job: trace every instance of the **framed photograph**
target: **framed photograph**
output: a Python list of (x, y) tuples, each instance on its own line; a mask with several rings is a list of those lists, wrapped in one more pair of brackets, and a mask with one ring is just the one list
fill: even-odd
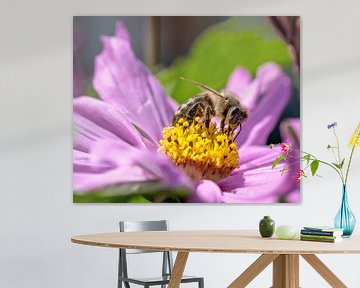
[(110, 17), (74, 16), (73, 24), (73, 203), (220, 203), (226, 204), (279, 203), (300, 203), (301, 199), (299, 180), (300, 163), (296, 161), (300, 147), (300, 38), (300, 16), (241, 16), (237, 17), (215, 16), (190, 17), (182, 16)]

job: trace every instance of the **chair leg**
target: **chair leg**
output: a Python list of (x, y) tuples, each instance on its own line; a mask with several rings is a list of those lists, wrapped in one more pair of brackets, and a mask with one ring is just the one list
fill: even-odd
[(198, 283), (198, 287), (200, 288), (204, 288), (204, 279), (200, 279)]
[(119, 277), (123, 275), (122, 266), (122, 254), (120, 249), (119, 248), (119, 253), (118, 268), (118, 283), (117, 288), (122, 288), (122, 280), (119, 279)]

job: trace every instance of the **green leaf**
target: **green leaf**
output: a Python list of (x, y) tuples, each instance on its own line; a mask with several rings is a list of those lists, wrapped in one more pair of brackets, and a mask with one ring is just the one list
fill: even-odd
[(344, 164), (345, 160), (344, 158), (340, 164), (338, 164), (333, 162), (330, 164), (332, 164), (339, 169), (343, 169), (342, 168)]
[(270, 61), (275, 62), (284, 68), (291, 71), (291, 61), (287, 46), (278, 36), (265, 17), (233, 17), (228, 20), (212, 27), (199, 36), (192, 46), (188, 57), (183, 59), (178, 59), (170, 68), (160, 71), (157, 75), (160, 80), (169, 94), (180, 103), (184, 103), (186, 100), (200, 92), (196, 86), (188, 82), (179, 80), (181, 76), (202, 83), (219, 90), (225, 86), (228, 80), (229, 75), (233, 72), (236, 67), (245, 67), (250, 73), (254, 75), (259, 66)]
[(270, 144), (269, 146), (271, 150), (272, 149), (274, 148), (274, 144)]
[(303, 157), (307, 162), (308, 165), (310, 161), (310, 155), (308, 154)]
[(339, 167), (341, 169), (342, 169), (345, 162), (345, 157), (340, 164)]
[(339, 169), (341, 169), (339, 164), (338, 164), (334, 162), (330, 163)]
[(310, 166), (312, 174), (313, 177), (316, 173), (319, 167), (319, 161), (317, 160), (313, 160)]
[(274, 169), (282, 159), (283, 158), (279, 157), (275, 159), (272, 166), (272, 169)]
[(130, 197), (127, 202), (130, 203), (151, 203), (151, 201), (150, 201), (142, 195), (135, 195), (131, 197)]

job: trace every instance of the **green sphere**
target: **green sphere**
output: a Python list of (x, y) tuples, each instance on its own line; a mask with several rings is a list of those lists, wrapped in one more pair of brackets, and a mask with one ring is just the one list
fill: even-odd
[(292, 226), (288, 225), (282, 225), (278, 227), (277, 226), (275, 233), (277, 237), (284, 240), (288, 240), (292, 239), (296, 236), (297, 232), (297, 229)]

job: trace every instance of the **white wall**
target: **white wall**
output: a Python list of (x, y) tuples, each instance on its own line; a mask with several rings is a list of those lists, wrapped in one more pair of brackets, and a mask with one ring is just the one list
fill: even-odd
[[(71, 180), (72, 15), (108, 15), (209, 14), (254, 15), (301, 14), (303, 24), (303, 84), (302, 88), (303, 120), (303, 148), (327, 157), (326, 145), (331, 138), (324, 127), (328, 122), (337, 121), (345, 143), (359, 118), (360, 96), (360, 72), (359, 1), (330, 1), (326, 0), (290, 1), (230, 0), (202, 2), (183, 0), (171, 3), (165, 0), (151, 1), (118, 1), (112, 0), (96, 1), (24, 1), (14, 0), (1, 3), (0, 18), (0, 183), (0, 287), (20, 288), (55, 287), (116, 287), (116, 250), (78, 246), (70, 243), (70, 237), (76, 234), (116, 230), (118, 219), (170, 219), (173, 229), (222, 229), (255, 228), (262, 215), (272, 215), (278, 224), (288, 223), (299, 226), (306, 224), (331, 224), (340, 202), (340, 183), (329, 171), (321, 171), (324, 179), (312, 179), (303, 184), (303, 204), (299, 206), (236, 206), (198, 205), (176, 206), (157, 205), (147, 206), (123, 205), (72, 205)], [(186, 272), (206, 276), (206, 287), (215, 288), (225, 287), (257, 256), (192, 254)], [(350, 287), (360, 287), (360, 278), (357, 274), (360, 255), (341, 255), (337, 256), (321, 256)], [(357, 152), (349, 187), (350, 199), (355, 215), (360, 219), (360, 151)], [(326, 283), (301, 261), (301, 287), (327, 287)], [(250, 287), (269, 287), (271, 272), (268, 268)], [(140, 269), (147, 269), (144, 262), (134, 259)]]

